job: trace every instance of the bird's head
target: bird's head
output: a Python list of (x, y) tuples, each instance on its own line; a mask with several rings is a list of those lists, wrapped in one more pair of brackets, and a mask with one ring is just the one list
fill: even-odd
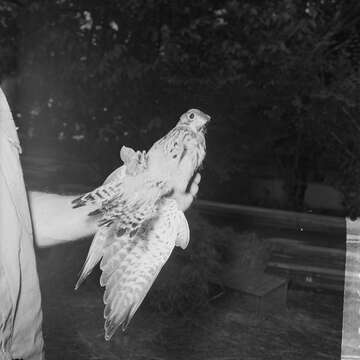
[(207, 125), (211, 118), (210, 116), (197, 109), (191, 109), (186, 112), (187, 113), (182, 114), (178, 123), (178, 125), (181, 125), (190, 127), (193, 131), (198, 132), (200, 131), (203, 132), (205, 131)]

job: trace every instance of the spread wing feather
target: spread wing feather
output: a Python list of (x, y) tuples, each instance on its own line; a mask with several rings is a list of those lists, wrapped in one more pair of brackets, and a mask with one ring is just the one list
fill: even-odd
[(88, 204), (88, 203), (97, 205), (97, 209), (88, 214), (91, 215), (103, 215), (98, 226), (109, 226), (116, 221), (118, 227), (122, 227), (125, 230), (131, 231), (134, 234), (142, 222), (151, 217), (156, 209), (156, 203), (166, 191), (166, 185), (164, 181), (153, 179), (141, 174), (135, 176), (126, 176), (118, 181), (108, 183), (98, 188), (93, 191), (73, 200), (73, 207), (76, 208)]
[[(104, 227), (100, 227), (96, 233), (93, 240), (89, 250), (88, 254), (81, 271), (81, 274), (75, 286), (76, 291), (82, 283), (91, 272), (96, 265), (100, 260), (103, 255), (103, 249), (107, 239), (115, 238), (108, 233), (114, 230)], [(119, 181), (125, 177), (126, 171), (126, 166), (121, 166), (110, 174), (108, 178), (105, 181), (105, 184), (115, 180)]]
[(105, 227), (101, 227), (97, 232), (93, 240), (89, 250), (88, 254), (81, 271), (81, 274), (75, 286), (76, 291), (82, 283), (91, 272), (96, 265), (100, 260), (103, 255), (103, 249), (106, 242), (107, 236), (110, 229)]
[(129, 231), (136, 230), (144, 220), (151, 217), (155, 210), (157, 201), (159, 200), (163, 193), (165, 184), (163, 182), (149, 179), (144, 179), (143, 175), (132, 179), (126, 178), (122, 185), (120, 192), (111, 199), (103, 203), (99, 210), (104, 215), (98, 225), (109, 225), (116, 221), (116, 223), (124, 229), (128, 229)]
[(179, 228), (185, 226), (186, 219), (181, 217), (183, 213), (178, 210), (175, 200), (166, 200), (159, 211), (157, 216), (151, 219), (141, 227), (135, 237), (131, 239), (125, 234), (106, 249), (100, 266), (103, 272), (100, 279), (101, 285), (106, 287), (103, 298), (105, 306), (104, 314), (105, 322), (105, 336), (106, 340), (110, 339), (118, 327), (125, 329), (148, 292), (163, 266), (170, 256), (179, 235)]
[(135, 151), (131, 148), (123, 146), (120, 151), (120, 155), (121, 159), (124, 163), (124, 165), (114, 170), (106, 179), (103, 185), (92, 191), (80, 196), (72, 201), (73, 208), (77, 208), (90, 203), (99, 205), (100, 206), (104, 203), (110, 202), (112, 198), (122, 192), (122, 193), (126, 192), (126, 175), (130, 175), (132, 177), (144, 172), (148, 166), (148, 160), (146, 152)]
[(125, 261), (122, 266), (112, 273), (106, 285), (106, 290), (104, 294), (104, 301), (105, 305), (104, 316), (106, 320), (105, 325), (105, 337), (108, 341), (120, 325), (124, 331), (128, 324), (145, 297), (166, 261), (170, 255), (174, 245), (168, 244), (167, 248), (162, 250), (161, 254), (151, 251), (147, 251), (138, 247), (128, 257), (128, 261)]

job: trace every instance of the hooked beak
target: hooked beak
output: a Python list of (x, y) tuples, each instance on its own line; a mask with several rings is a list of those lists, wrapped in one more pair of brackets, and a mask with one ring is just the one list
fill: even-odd
[(205, 132), (209, 123), (211, 119), (211, 117), (209, 115), (205, 114), (206, 118), (206, 123), (205, 121), (201, 128), (201, 130)]

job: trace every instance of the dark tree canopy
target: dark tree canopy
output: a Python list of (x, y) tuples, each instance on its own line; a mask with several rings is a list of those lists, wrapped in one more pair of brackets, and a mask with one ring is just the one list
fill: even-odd
[(228, 195), (224, 190), (212, 196), (232, 196), (232, 200), (241, 199), (241, 181), (252, 176), (251, 170), (285, 178), (290, 207), (302, 209), (305, 186), (310, 181), (328, 182), (343, 191), (349, 212), (356, 213), (359, 192), (360, 126), (359, 109), (360, 9), (357, 1), (323, 0), (305, 2), (299, 0), (235, 1), (196, 0), (191, 2), (163, 0), (106, 0), (34, 0), (0, 1), (0, 76), (7, 79), (10, 74), (20, 90), (14, 105), (24, 137), (56, 137), (66, 141), (75, 140), (106, 145), (110, 168), (118, 154), (117, 150), (123, 143), (144, 148), (173, 125), (180, 113), (191, 107), (198, 107), (211, 114), (214, 120), (209, 132), (209, 153), (207, 169), (213, 185), (232, 180), (232, 190)]

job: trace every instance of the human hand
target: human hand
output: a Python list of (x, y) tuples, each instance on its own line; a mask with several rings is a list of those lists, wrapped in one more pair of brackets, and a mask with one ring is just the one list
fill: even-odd
[(200, 173), (197, 173), (192, 182), (190, 187), (188, 191), (187, 191), (183, 189), (175, 189), (173, 195), (172, 193), (172, 198), (176, 200), (178, 205), (179, 210), (183, 211), (183, 212), (187, 210), (191, 205), (198, 192), (199, 188), (199, 184), (201, 180), (201, 176)]

